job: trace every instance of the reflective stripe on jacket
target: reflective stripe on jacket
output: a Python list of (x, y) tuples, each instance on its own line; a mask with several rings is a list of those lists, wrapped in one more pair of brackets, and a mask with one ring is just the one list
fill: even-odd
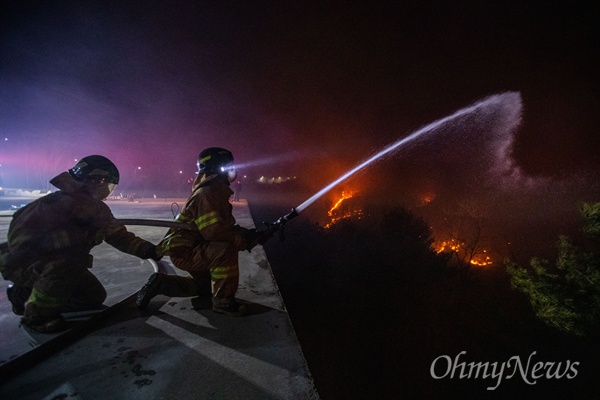
[[(143, 258), (147, 258), (149, 253), (153, 253), (154, 245), (130, 232), (123, 226), (110, 224), (114, 217), (109, 207), (102, 201), (95, 199), (83, 190), (77, 190), (66, 184), (67, 189), (52, 193), (40, 198), (20, 209), (14, 214), (8, 232), (8, 242), (9, 252), (15, 256), (31, 260), (51, 254), (58, 254), (63, 252), (88, 253), (94, 247), (104, 241), (121, 251)], [(68, 179), (67, 176), (51, 182), (61, 190), (61, 179)]]
[(194, 183), (192, 194), (177, 217), (177, 221), (186, 223), (193, 222), (199, 231), (193, 231), (171, 228), (159, 245), (167, 255), (182, 248), (191, 248), (205, 241), (213, 241), (232, 242), (239, 251), (246, 248), (246, 236), (247, 230), (237, 225), (232, 212), (232, 206), (229, 202), (229, 198), (233, 193), (226, 182), (217, 175), (199, 175)]

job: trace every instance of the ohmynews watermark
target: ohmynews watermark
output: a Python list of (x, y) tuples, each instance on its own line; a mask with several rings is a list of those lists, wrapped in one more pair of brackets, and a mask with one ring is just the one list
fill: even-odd
[(504, 379), (511, 379), (516, 375), (520, 375), (521, 379), (529, 385), (535, 385), (539, 379), (574, 379), (578, 373), (577, 369), (580, 363), (568, 360), (564, 362), (553, 362), (535, 361), (534, 358), (536, 351), (532, 352), (527, 359), (526, 364), (522, 361), (520, 356), (514, 356), (503, 362), (468, 362), (459, 360), (467, 351), (462, 351), (452, 359), (450, 356), (444, 355), (440, 356), (433, 360), (430, 369), (431, 376), (435, 379), (494, 379), (495, 385), (487, 387), (487, 390), (494, 390), (499, 387)]

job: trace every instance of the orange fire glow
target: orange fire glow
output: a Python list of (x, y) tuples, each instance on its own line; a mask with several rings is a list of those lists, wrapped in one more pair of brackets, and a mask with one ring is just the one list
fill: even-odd
[[(459, 253), (464, 246), (464, 244), (454, 239), (447, 241), (443, 241), (434, 246), (436, 253), (448, 252), (449, 253)], [(470, 259), (469, 264), (476, 266), (487, 266), (493, 263), (486, 250), (484, 249)]]
[(338, 209), (344, 200), (347, 199), (352, 198), (352, 193), (350, 193), (346, 194), (346, 192), (342, 192), (341, 198), (337, 200), (337, 201), (333, 206), (328, 212), (328, 216), (333, 216), (334, 211)]
[(332, 207), (328, 212), (328, 216), (331, 218), (329, 223), (325, 224), (325, 228), (330, 228), (334, 224), (342, 219), (354, 217), (360, 219), (362, 215), (362, 210), (353, 208), (351, 207), (345, 208), (342, 206), (344, 201), (353, 197), (355, 193), (351, 192), (347, 192), (343, 191), (340, 198), (336, 201)]

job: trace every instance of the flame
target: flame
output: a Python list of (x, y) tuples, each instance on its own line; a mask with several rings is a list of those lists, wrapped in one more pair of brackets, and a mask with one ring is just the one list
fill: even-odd
[[(453, 239), (449, 241), (443, 241), (434, 247), (434, 249), (438, 254), (442, 252), (458, 253), (465, 244)], [(487, 254), (487, 250), (483, 249), (480, 254), (477, 254), (470, 259), (470, 264), (476, 266), (487, 266), (493, 264), (491, 257)]]
[(339, 199), (337, 201), (333, 206), (328, 212), (328, 216), (333, 216), (334, 211), (339, 208), (343, 201), (345, 200), (353, 197), (352, 193), (347, 194), (343, 191), (341, 195), (342, 197)]
[(354, 194), (353, 192), (347, 192), (343, 191), (340, 198), (336, 201), (332, 207), (328, 212), (328, 215), (331, 219), (329, 223), (325, 225), (325, 228), (330, 228), (334, 224), (340, 220), (347, 218), (356, 217), (360, 219), (362, 215), (362, 210), (358, 209), (344, 210), (343, 212), (340, 208), (343, 202), (348, 199), (352, 198)]
[(426, 205), (432, 202), (436, 197), (435, 193), (427, 193), (425, 194), (424, 194), (420, 197), (420, 201), (421, 205)]
[(437, 245), (435, 250), (438, 254), (442, 252), (458, 252), (461, 246), (459, 242), (458, 244), (454, 239), (448, 242), (446, 241), (441, 242), (439, 245)]
[(484, 266), (491, 265), (492, 261), (490, 257), (486, 254), (488, 250), (483, 250), (483, 254), (482, 254), (477, 257), (470, 260), (470, 264), (477, 266)]

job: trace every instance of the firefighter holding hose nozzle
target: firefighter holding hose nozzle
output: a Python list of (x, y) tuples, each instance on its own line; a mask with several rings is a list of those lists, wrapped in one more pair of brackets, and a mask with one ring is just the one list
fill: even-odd
[(251, 249), (258, 244), (264, 244), (276, 229), (272, 226), (261, 232), (244, 228), (236, 224), (229, 199), (233, 192), (230, 187), (231, 182), (235, 181), (237, 173), (232, 164), (234, 160), (232, 153), (224, 148), (212, 147), (202, 151), (197, 159), (198, 175), (193, 183), (192, 194), (175, 220), (181, 223), (195, 225), (197, 229), (191, 230), (174, 227), (169, 230), (159, 245), (164, 255), (169, 256), (175, 267), (188, 272), (190, 276), (169, 275), (161, 273), (153, 273), (138, 293), (137, 304), (139, 308), (146, 308), (153, 297), (160, 294), (172, 297), (197, 297), (211, 299), (213, 312), (235, 317), (245, 315), (247, 311), (245, 305), (236, 301), (235, 297), (238, 287), (239, 275), (238, 252)]

